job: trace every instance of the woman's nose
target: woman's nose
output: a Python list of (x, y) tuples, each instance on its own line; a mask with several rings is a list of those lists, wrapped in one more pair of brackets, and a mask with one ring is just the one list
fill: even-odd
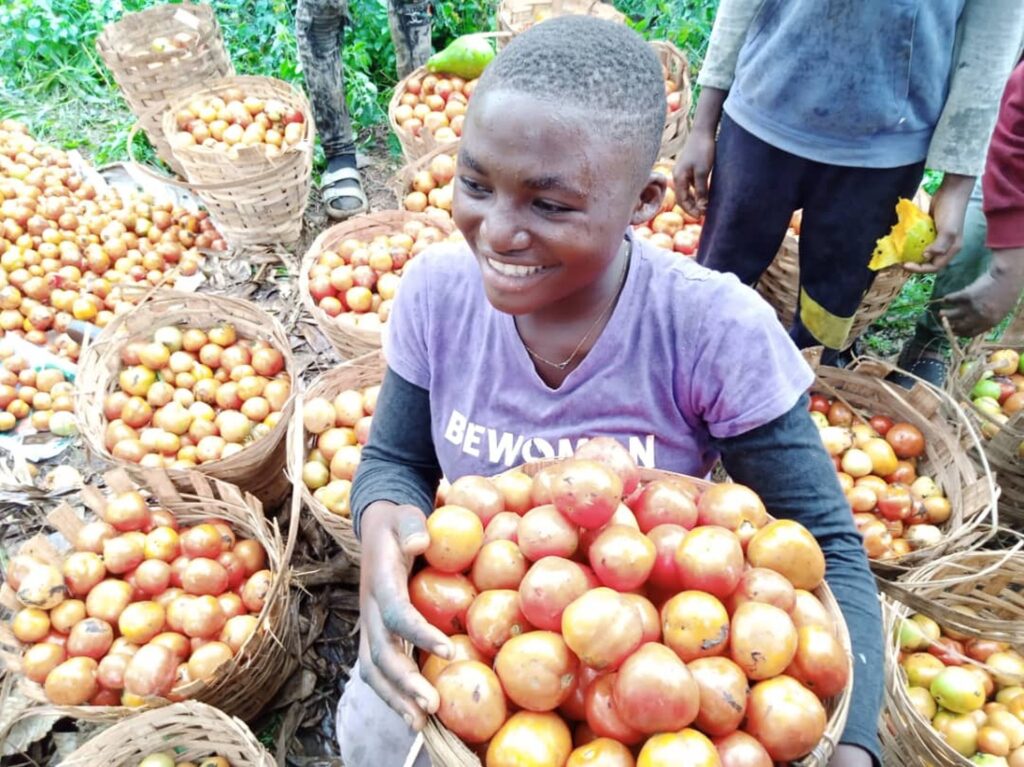
[(480, 228), (480, 237), (487, 248), (493, 252), (499, 254), (524, 250), (530, 246), (530, 235), (523, 227), (512, 209), (508, 205), (494, 204), (483, 218)]

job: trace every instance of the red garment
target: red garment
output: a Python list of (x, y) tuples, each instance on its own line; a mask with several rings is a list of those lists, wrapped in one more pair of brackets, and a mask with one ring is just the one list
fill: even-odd
[(1024, 61), (1013, 70), (1003, 95), (997, 123), (989, 148), (983, 182), (984, 211), (987, 219), (987, 232), (986, 245), (992, 249), (1024, 248)]

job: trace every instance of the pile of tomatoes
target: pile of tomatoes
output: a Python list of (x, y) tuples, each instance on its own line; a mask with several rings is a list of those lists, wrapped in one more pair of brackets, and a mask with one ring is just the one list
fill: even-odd
[(402, 225), (401, 230), (389, 235), (381, 234), (368, 241), (355, 238), (348, 238), (319, 254), (309, 272), (309, 292), (314, 303), (329, 316), (363, 328), (378, 328), (388, 319), (404, 265), (430, 245), (444, 239), (443, 233), (436, 227), (417, 220), (409, 220)]
[(659, 163), (654, 168), (653, 172), (660, 174), (666, 179), (667, 187), (662, 207), (652, 219), (644, 225), (635, 228), (635, 233), (640, 237), (649, 241), (657, 247), (684, 255), (694, 257), (698, 248), (702, 221), (691, 216), (677, 204), (672, 165), (667, 163)]
[[(980, 412), (985, 415), (987, 420), (981, 427), (984, 436), (991, 438), (1015, 416), (1024, 409), (1024, 356), (1014, 349), (1004, 348), (990, 352), (985, 361), (985, 369), (980, 378), (971, 389), (970, 395), (973, 406)], [(973, 363), (967, 362), (960, 373), (968, 373)], [(1020, 456), (1024, 458), (1024, 442), (1019, 449)]]
[(793, 521), (771, 521), (757, 494), (738, 484), (717, 484), (702, 491), (688, 479), (670, 474), (642, 485), (629, 453), (611, 438), (597, 438), (580, 447), (573, 460), (541, 468), (533, 478), (518, 470), (490, 479), (468, 475), (453, 482), (427, 522), (430, 544), (408, 584), (412, 604), (432, 624), (453, 638), (454, 660), (421, 654), (421, 672), (440, 692), (439, 721), (486, 758), (487, 767), (509, 767), (527, 762), (558, 767), (593, 763), (647, 766), (740, 764), (765, 765), (802, 758), (818, 744), (828, 724), (824, 701), (844, 691), (849, 679), (849, 662), (831, 615), (811, 591), (822, 584), (826, 562), (817, 543), (807, 530)]
[(380, 389), (379, 384), (360, 390), (350, 389), (342, 391), (332, 400), (322, 397), (311, 398), (304, 403), (302, 417), (306, 433), (315, 436), (315, 446), (306, 454), (302, 472), (303, 483), (331, 513), (344, 517), (350, 517), (349, 498), (352, 480), (361, 457), (362, 446), (366, 444), (369, 438), (372, 419)]
[(101, 193), (74, 171), (66, 153), (35, 141), (20, 123), (0, 120), (0, 336), (11, 332), (72, 360), (78, 359), (79, 345), (65, 333), (73, 318), (104, 326), (117, 314), (127, 311), (153, 285), (173, 286), (178, 276), (195, 275), (201, 261), (200, 248), (223, 250), (227, 247), (205, 212), (193, 214), (180, 207), (145, 194), (120, 195), (112, 191)]
[(439, 73), (409, 78), (401, 85), (402, 92), (391, 116), (402, 131), (420, 137), (425, 132), (440, 144), (455, 141), (461, 136), (468, 102), (479, 79), (466, 80), (453, 74)]
[(105, 397), (102, 410), (106, 419), (104, 444), (115, 458), (152, 467), (187, 468), (235, 455), (247, 445), (269, 434), (278, 423), (290, 396), (291, 381), (282, 352), (264, 340), (240, 339), (233, 324), (223, 323), (209, 328), (166, 326), (156, 329), (149, 340), (127, 343), (120, 352), (122, 366), (117, 378), (117, 388)]
[(38, 431), (52, 430), (57, 436), (71, 436), (77, 432), (73, 414), (73, 385), (66, 377), (63, 371), (56, 368), (33, 369), (26, 359), (4, 344), (0, 342), (0, 432), (12, 431), (20, 420), (30, 417), (32, 426)]
[(431, 158), (424, 167), (414, 173), (402, 202), (402, 209), (417, 213), (423, 213), (434, 216), (446, 221), (450, 220), (453, 196), (452, 182), (455, 174), (456, 161), (453, 149), (451, 154), (442, 152)]
[(210, 680), (222, 664), (232, 659), (255, 631), (272, 579), (262, 545), (254, 539), (239, 539), (229, 524), (216, 518), (184, 528), (170, 511), (150, 507), (141, 492), (127, 491), (109, 497), (98, 520), (83, 525), (64, 560), (57, 565), (23, 553), (12, 558), (5, 577), (22, 608), (12, 617), (11, 632), (26, 648), (21, 660), (23, 675), (42, 686), (48, 699), (56, 705), (140, 705), (150, 696), (181, 699), (174, 691), (198, 680)]
[(190, 761), (176, 761), (172, 752), (159, 752), (150, 755), (143, 759), (138, 765), (138, 767), (232, 767), (231, 763), (224, 757), (215, 755), (202, 758), (196, 762)]
[(973, 638), (945, 628), (923, 614), (917, 614), (901, 621), (897, 637), (900, 647), (900, 673), (907, 687), (907, 696), (917, 713), (930, 722), (938, 734), (953, 750), (977, 764), (989, 767), (1021, 767), (1024, 763), (1024, 679), (1024, 657), (1007, 643), (988, 639)]
[(305, 116), (301, 110), (274, 99), (264, 99), (245, 94), (240, 88), (228, 88), (222, 94), (193, 98), (186, 107), (175, 114), (176, 132), (169, 137), (171, 145), (176, 150), (197, 146), (224, 153), (231, 157), (237, 156), (237, 148), (241, 146), (259, 147), (268, 158), (278, 157), (283, 151), (304, 141), (306, 137)]
[(833, 460), (869, 557), (882, 560), (898, 558), (914, 550), (938, 544), (944, 536), (940, 528), (951, 516), (951, 503), (932, 477), (917, 472), (925, 450), (923, 433), (914, 425), (906, 422), (896, 423), (888, 416), (874, 416), (864, 423), (844, 402), (813, 393), (809, 405), (812, 417), (819, 427), (823, 443)]

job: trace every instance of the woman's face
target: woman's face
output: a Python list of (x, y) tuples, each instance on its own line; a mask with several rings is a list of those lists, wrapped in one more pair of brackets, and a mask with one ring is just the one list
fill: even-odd
[(519, 93), (495, 90), (476, 95), (468, 113), (460, 146), (454, 183), (453, 218), (479, 262), (487, 298), (497, 310), (516, 315), (533, 313), (579, 295), (598, 284), (618, 252), (628, 225), (649, 220), (661, 205), (665, 180), (650, 174), (645, 180), (637, 173), (636, 147), (605, 139), (580, 109), (560, 107)]

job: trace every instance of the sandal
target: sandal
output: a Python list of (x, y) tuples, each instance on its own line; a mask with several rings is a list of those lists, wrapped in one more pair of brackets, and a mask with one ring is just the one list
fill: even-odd
[[(356, 168), (344, 167), (332, 172), (325, 173), (321, 179), (321, 195), (328, 217), (337, 221), (345, 220), (353, 216), (366, 212), (369, 207), (367, 198), (362, 188), (360, 174)], [(338, 207), (331, 204), (335, 201), (344, 199), (355, 200), (360, 204), (355, 207)], [(343, 183), (348, 181), (355, 181), (356, 183)]]

